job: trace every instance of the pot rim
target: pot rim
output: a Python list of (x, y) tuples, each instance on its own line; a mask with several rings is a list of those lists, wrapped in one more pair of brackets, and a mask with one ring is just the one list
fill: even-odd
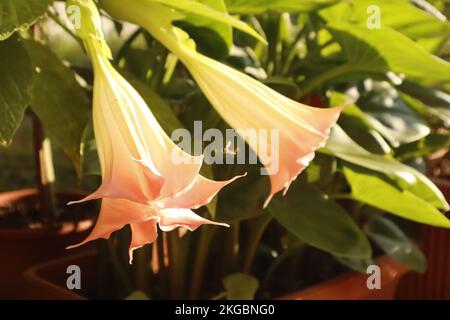
[[(370, 274), (359, 273), (355, 271), (349, 271), (329, 279), (297, 291), (292, 293), (286, 294), (276, 298), (275, 300), (315, 300), (319, 299), (325, 300), (354, 300), (363, 299), (368, 295), (370, 291), (382, 291), (386, 285), (400, 280), (402, 276), (411, 271), (410, 268), (387, 255), (384, 255), (376, 260), (382, 274), (381, 281), (381, 290), (369, 290), (366, 285), (367, 278)], [(346, 292), (354, 292), (359, 290), (360, 294), (346, 295)], [(329, 288), (334, 288), (339, 290), (329, 290)], [(339, 292), (343, 296), (336, 296)], [(349, 286), (350, 283), (354, 283), (354, 286)], [(319, 295), (323, 295), (323, 297), (319, 298)], [(346, 289), (348, 291), (342, 290), (339, 289)]]
[[(31, 228), (0, 228), (0, 240), (17, 239), (29, 239), (45, 236), (51, 237), (85, 232), (93, 226), (94, 222), (94, 218), (85, 218), (78, 221), (70, 221), (62, 222), (58, 228), (49, 228), (45, 227)], [(8, 204), (18, 202), (25, 198), (31, 197), (38, 194), (38, 190), (35, 188), (25, 188), (27, 189), (22, 189), (4, 192), (0, 192), (0, 205)], [(81, 198), (85, 196), (85, 192), (78, 190), (71, 190), (63, 189), (56, 192), (57, 197), (72, 196), (75, 198)]]
[(89, 251), (76, 254), (72, 254), (65, 257), (57, 258), (44, 262), (34, 265), (27, 269), (24, 273), (24, 277), (27, 281), (35, 284), (39, 286), (44, 286), (49, 287), (56, 293), (62, 294), (66, 299), (79, 300), (89, 300), (86, 297), (76, 292), (72, 291), (60, 286), (49, 280), (44, 276), (40, 275), (41, 271), (55, 265), (69, 265), (75, 260), (75, 261), (81, 258), (87, 258), (94, 257), (98, 254), (96, 250), (89, 250)]

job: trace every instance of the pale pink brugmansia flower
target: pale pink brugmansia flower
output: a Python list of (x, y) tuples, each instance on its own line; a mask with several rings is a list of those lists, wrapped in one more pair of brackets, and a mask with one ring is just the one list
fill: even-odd
[[(130, 223), (132, 231), (132, 238), (130, 246), (130, 263), (133, 250), (153, 241), (157, 238), (157, 224), (162, 231), (170, 231), (181, 226), (192, 231), (204, 224), (228, 225), (210, 221), (199, 216), (191, 210), (206, 205), (225, 186), (237, 178), (221, 182), (210, 180), (199, 174), (203, 156), (192, 156), (179, 149), (166, 134), (160, 126), (144, 101), (132, 86), (114, 69), (109, 60), (110, 54), (109, 49), (103, 39), (98, 11), (91, 0), (78, 0), (69, 2), (80, 7), (83, 20), (78, 33), (83, 40), (88, 53), (92, 61), (94, 70), (93, 122), (102, 174), (102, 183), (97, 191), (83, 199), (74, 203), (103, 198), (101, 212), (92, 233), (80, 245), (99, 238), (108, 238), (111, 233)], [(185, 159), (180, 163), (174, 161), (174, 153), (180, 159)]]
[[(254, 79), (238, 71), (199, 53), (195, 49), (195, 44), (184, 31), (172, 25), (171, 21), (181, 18), (180, 13), (151, 0), (135, 0), (124, 6), (117, 0), (100, 0), (101, 6), (115, 17), (133, 22), (146, 28), (150, 33), (170, 50), (183, 62), (213, 106), (229, 125), (240, 130), (255, 129), (279, 129), (279, 139), (277, 150), (278, 154), (271, 154), (272, 161), (278, 161), (268, 165), (279, 169), (274, 173), (270, 173), (271, 187), (270, 194), (264, 205), (265, 208), (274, 194), (282, 190), (286, 191), (294, 179), (306, 168), (313, 158), (316, 150), (324, 145), (328, 137), (331, 128), (336, 122), (343, 108), (314, 108), (294, 101), (280, 94)], [(253, 150), (258, 152), (261, 142), (243, 137)], [(267, 135), (266, 149), (270, 150), (271, 139)], [(258, 154), (261, 160), (266, 155)], [(261, 161), (267, 168), (268, 164)]]

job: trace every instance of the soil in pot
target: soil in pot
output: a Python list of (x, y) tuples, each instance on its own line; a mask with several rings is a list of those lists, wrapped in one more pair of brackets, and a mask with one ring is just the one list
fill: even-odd
[(87, 236), (97, 211), (95, 204), (91, 203), (67, 207), (66, 202), (80, 199), (83, 195), (79, 192), (58, 192), (57, 196), (60, 214), (51, 226), (44, 224), (41, 217), (37, 189), (24, 189), (0, 194), (0, 260), (2, 264), (0, 268), (0, 299), (14, 299), (23, 298), (28, 295), (27, 289), (22, 273), (28, 268), (37, 263), (74, 253), (87, 250), (89, 246), (70, 250), (64, 249), (69, 245), (78, 243)]

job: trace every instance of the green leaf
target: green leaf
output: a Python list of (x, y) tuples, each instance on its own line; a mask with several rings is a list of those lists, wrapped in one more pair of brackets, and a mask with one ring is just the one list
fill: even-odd
[[(231, 25), (213, 20), (197, 14), (187, 14), (186, 18), (181, 22), (176, 24), (179, 25), (188, 32), (191, 37), (195, 40), (199, 50), (205, 52), (210, 56), (217, 57), (226, 57), (231, 49), (233, 42), (233, 32)], [(227, 14), (227, 9), (223, 0), (198, 0), (198, 1), (214, 10)]]
[(427, 262), (426, 258), (420, 250), (403, 232), (395, 223), (390, 220), (379, 215), (375, 215), (369, 219), (368, 223), (364, 226), (364, 230), (371, 240), (386, 253), (395, 259), (405, 264), (417, 272), (424, 272), (426, 269)]
[(375, 264), (375, 262), (372, 257), (368, 258), (351, 258), (335, 257), (336, 260), (347, 267), (355, 271), (362, 273), (366, 273), (369, 266)]
[(328, 6), (332, 5), (338, 2), (338, 0), (265, 0), (225, 0), (228, 9), (231, 13), (242, 14), (260, 14), (269, 11), (274, 11), (279, 13), (286, 12), (294, 12), (313, 11)]
[(30, 92), (32, 83), (33, 71), (31, 62), (27, 53), (22, 44), (17, 38), (13, 37), (4, 42), (0, 42), (0, 145), (7, 146), (10, 142), (15, 132), (22, 122), (25, 110), (29, 106), (31, 98)]
[(391, 86), (385, 82), (373, 82), (371, 90), (367, 97), (362, 99), (361, 105), (366, 115), (367, 120), (392, 146), (397, 147), (401, 144), (413, 142), (418, 140), (426, 136), (430, 133), (430, 129), (425, 121), (414, 111), (400, 99), (396, 90)]
[(0, 0), (0, 41), (7, 38), (17, 31), (26, 29), (35, 21), (46, 12), (47, 8), (54, 0)]
[(306, 170), (308, 183), (314, 184), (320, 188), (324, 188), (332, 182), (337, 168), (337, 162), (335, 158), (318, 153), (310, 164)]
[(242, 21), (227, 14), (216, 10), (200, 2), (192, 0), (152, 0), (165, 5), (182, 11), (189, 14), (193, 14), (219, 22), (224, 23), (233, 27), (254, 37), (260, 41), (266, 44), (266, 40), (258, 33), (248, 25)]
[(83, 90), (77, 82), (75, 78), (75, 74), (60, 61), (55, 54), (51, 52), (48, 48), (36, 42), (26, 40), (25, 44), (32, 61), (35, 72), (32, 93), (31, 107), (42, 122), (47, 135), (54, 141), (58, 143), (73, 163), (78, 174), (81, 175), (80, 143), (83, 133), (89, 118), (90, 111), (89, 102)]
[(337, 124), (331, 131), (330, 137), (325, 148), (320, 149), (320, 152), (330, 154), (356, 165), (386, 174), (391, 178), (397, 180), (400, 185), (407, 190), (438, 208), (447, 210), (450, 208), (441, 191), (425, 176), (416, 170), (392, 158), (388, 158), (381, 155), (372, 154), (354, 142)]
[(413, 40), (418, 41), (422, 46), (430, 51), (436, 51), (450, 35), (450, 26), (447, 21), (437, 18), (414, 5), (411, 1), (399, 0), (378, 0), (374, 2), (373, 0), (360, 0), (349, 2), (343, 1), (337, 5), (322, 10), (319, 14), (329, 22), (336, 23), (348, 21), (353, 23), (366, 24), (372, 13), (368, 12), (369, 7), (375, 5), (380, 9), (380, 22), (382, 26), (387, 26), (396, 30)]
[(256, 292), (259, 286), (259, 280), (249, 275), (241, 273), (234, 273), (229, 275), (223, 279), (223, 284), (226, 291), (228, 300), (253, 300)]
[(346, 257), (360, 257), (362, 258), (371, 256), (371, 247), (366, 237), (349, 215), (338, 205), (333, 201), (329, 199), (321, 191), (310, 185), (299, 182), (294, 182), (286, 196), (274, 198), (269, 206), (269, 211), (279, 223), (296, 236), (308, 244), (331, 253), (337, 256)]
[(443, 134), (433, 133), (422, 139), (418, 141), (408, 144), (403, 145), (396, 149), (396, 156), (402, 159), (409, 159), (413, 158), (424, 157), (442, 149), (446, 148), (450, 148), (450, 134)]
[[(242, 220), (256, 217), (264, 213), (263, 206), (264, 201), (269, 193), (269, 182), (268, 176), (260, 176), (260, 167), (256, 165), (222, 165), (215, 171), (219, 171), (223, 174), (215, 176), (218, 180), (225, 180), (235, 176), (247, 173), (246, 177), (235, 181), (220, 193), (218, 199), (217, 220), (229, 223), (234, 223)], [(227, 171), (227, 175), (223, 175), (224, 171)]]
[(404, 101), (418, 112), (423, 111), (441, 120), (445, 126), (450, 127), (450, 95), (434, 88), (425, 88), (411, 82), (404, 81), (399, 89), (408, 95), (402, 94), (401, 96)]
[(381, 174), (348, 164), (344, 165), (344, 173), (351, 187), (352, 193), (352, 197), (357, 200), (377, 208), (406, 219), (435, 226), (450, 228), (450, 221), (438, 210), (434, 206), (407, 190), (403, 190), (395, 185), (395, 181), (389, 179)]
[(123, 70), (118, 70), (126, 79), (138, 92), (144, 100), (157, 120), (158, 122), (168, 135), (171, 136), (172, 132), (177, 129), (184, 127), (168, 103), (156, 93), (144, 82), (140, 80), (134, 76), (130, 73)]
[[(391, 148), (378, 131), (374, 129), (367, 116), (356, 104), (348, 104), (340, 115), (338, 123), (352, 139), (372, 153), (381, 154), (387, 154), (391, 152)], [(346, 105), (349, 98), (346, 95), (333, 91), (330, 98), (330, 106), (339, 106)]]
[(387, 26), (382, 26), (382, 28), (370, 30), (364, 25), (359, 25), (342, 22), (327, 25), (330, 31), (341, 46), (347, 58), (347, 64), (343, 71), (360, 71), (374, 73), (385, 73), (389, 71), (399, 74), (403, 74), (407, 80), (412, 80), (426, 86), (433, 86), (448, 87), (450, 83), (450, 64), (444, 60), (432, 55), (412, 40), (399, 32)]

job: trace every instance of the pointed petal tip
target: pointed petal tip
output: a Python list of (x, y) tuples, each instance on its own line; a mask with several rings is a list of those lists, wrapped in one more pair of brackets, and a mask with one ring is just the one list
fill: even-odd
[(267, 208), (275, 193), (271, 193), (265, 201), (263, 205), (263, 209), (266, 209)]
[(216, 225), (221, 226), (229, 228), (232, 227), (228, 224), (226, 223), (222, 223), (216, 222), (212, 224)]

